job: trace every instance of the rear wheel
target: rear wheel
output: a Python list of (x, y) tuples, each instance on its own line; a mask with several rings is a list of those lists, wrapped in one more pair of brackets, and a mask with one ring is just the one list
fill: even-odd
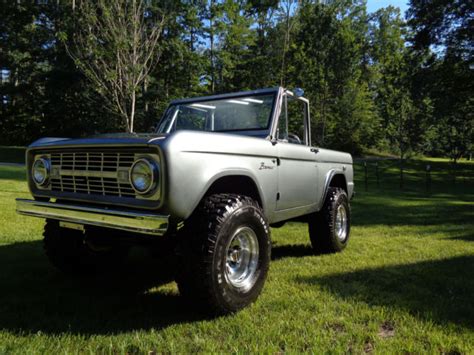
[(332, 253), (342, 251), (348, 244), (350, 233), (350, 210), (349, 201), (346, 192), (340, 188), (330, 187), (327, 194), (323, 207), (320, 211), (311, 216), (309, 222), (309, 232), (312, 245), (314, 250), (318, 253)]
[(194, 214), (179, 233), (179, 272), (176, 279), (181, 294), (192, 302), (200, 306), (205, 310), (217, 314), (224, 314), (234, 312), (245, 307), (257, 298), (263, 287), (269, 266), (271, 245), (269, 228), (265, 218), (258, 204), (250, 198), (234, 194), (217, 194), (206, 197)]
[(44, 249), (47, 256), (50, 261), (55, 267), (64, 272), (76, 274), (87, 273), (111, 265), (126, 256), (128, 249), (124, 247), (111, 243), (112, 236), (105, 235), (106, 231), (95, 233), (91, 231), (83, 231), (60, 227), (59, 222), (54, 220), (47, 220), (44, 230)]

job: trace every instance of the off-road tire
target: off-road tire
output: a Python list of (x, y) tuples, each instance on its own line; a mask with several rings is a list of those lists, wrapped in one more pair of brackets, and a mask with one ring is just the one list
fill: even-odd
[(44, 229), (43, 238), (43, 245), (45, 253), (52, 265), (61, 271), (70, 274), (87, 274), (111, 266), (121, 260), (126, 256), (128, 249), (118, 246), (103, 248), (105, 249), (94, 250), (86, 240), (86, 234), (82, 231), (59, 227), (59, 221), (51, 220), (47, 220)]
[[(350, 233), (350, 224), (351, 220), (350, 213), (350, 207), (347, 194), (342, 188), (330, 187), (327, 194), (323, 207), (320, 211), (310, 216), (309, 221), (309, 233), (312, 246), (316, 253), (333, 253), (342, 251), (348, 244)], [(339, 206), (345, 207), (347, 222), (347, 230), (345, 238), (342, 241), (338, 236), (336, 230), (336, 217)]]
[[(271, 257), (271, 249), (270, 230), (265, 217), (258, 203), (248, 197), (235, 194), (215, 194), (207, 197), (201, 202), (197, 209), (178, 233), (178, 272), (176, 279), (180, 293), (185, 299), (206, 313), (221, 315), (238, 311), (253, 302), (259, 295), (263, 287), (267, 274)], [(258, 262), (255, 268), (253, 285), (248, 289), (235, 287), (229, 280), (226, 271), (230, 243), (236, 232), (248, 227), (254, 232), (258, 241)]]

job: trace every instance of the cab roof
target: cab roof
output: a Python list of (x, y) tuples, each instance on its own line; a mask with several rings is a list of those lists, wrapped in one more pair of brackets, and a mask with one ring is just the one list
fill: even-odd
[(190, 98), (172, 100), (169, 104), (181, 104), (199, 101), (209, 101), (213, 100), (229, 98), (243, 96), (258, 95), (275, 93), (276, 95), (279, 91), (284, 89), (281, 87), (275, 87), (273, 88), (267, 88), (255, 90), (221, 94), (209, 96), (205, 96)]

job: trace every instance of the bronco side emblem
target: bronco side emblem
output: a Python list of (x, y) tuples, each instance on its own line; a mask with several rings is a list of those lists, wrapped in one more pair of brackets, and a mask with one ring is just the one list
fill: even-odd
[(261, 162), (259, 169), (259, 170), (272, 169), (275, 167), (266, 165), (265, 164), (264, 162)]

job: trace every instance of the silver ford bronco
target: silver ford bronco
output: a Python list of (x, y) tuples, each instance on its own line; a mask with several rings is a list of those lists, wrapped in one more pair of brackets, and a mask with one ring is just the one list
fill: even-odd
[(278, 228), (288, 221), (308, 222), (310, 242), (316, 254), (342, 251), (348, 243), (350, 228), (350, 211), (349, 202), (354, 190), (352, 157), (348, 154), (312, 146), (309, 103), (300, 90), (293, 92), (280, 88), (260, 90), (172, 101), (152, 134), (125, 134), (105, 135), (81, 139), (43, 138), (33, 143), (27, 150), (28, 183), (33, 199), (17, 199), (17, 212), (23, 215), (45, 218), (44, 245), (46, 253), (52, 264), (64, 272), (93, 272), (127, 250), (130, 240), (151, 245), (160, 238), (172, 239), (177, 258), (176, 279), (180, 293), (208, 311), (221, 314), (237, 311), (254, 301), (260, 293), (268, 272), (271, 252), (270, 227)]

